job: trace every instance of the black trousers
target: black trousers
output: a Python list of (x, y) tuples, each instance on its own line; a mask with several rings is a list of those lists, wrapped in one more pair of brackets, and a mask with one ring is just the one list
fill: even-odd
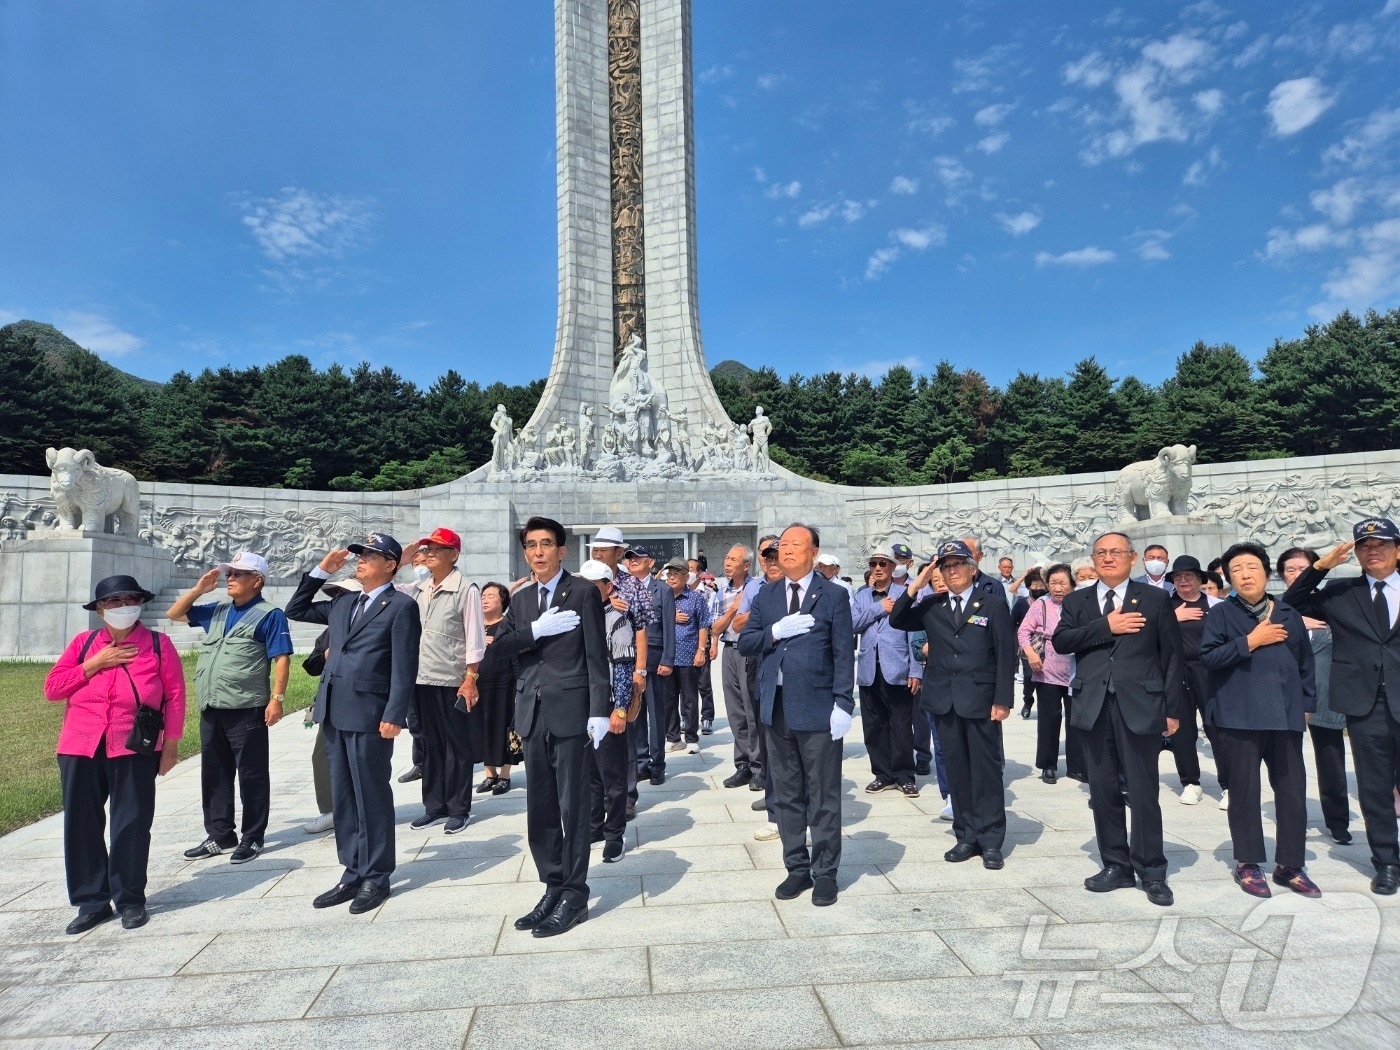
[[(790, 729), (782, 710), (782, 689), (778, 687), (771, 724), (763, 726), (772, 778), (771, 805), (780, 833), (788, 873), (810, 873), (812, 878), (836, 877), (841, 851), (841, 775), (842, 741), (832, 739), (829, 729), (811, 732)], [(811, 839), (810, 854), (806, 842), (809, 830)]]
[(469, 716), (454, 707), (458, 691), (451, 686), (415, 685), (412, 707), (417, 711), (421, 732), (415, 743), (422, 743), (422, 797), (426, 814), (434, 816), (465, 817), (470, 814), (473, 787), (474, 751), (472, 744)]
[(672, 691), (677, 700), (678, 722), (675, 739), (680, 740), (683, 734), (685, 741), (693, 743), (698, 742), (700, 725), (699, 718), (699, 686), (702, 675), (707, 672), (707, 668), (677, 665), (673, 671), (673, 684)]
[(1302, 748), (1302, 733), (1283, 730), (1253, 730), (1216, 727), (1216, 746), (1225, 752), (1232, 773), (1229, 822), (1235, 860), (1240, 863), (1262, 864), (1266, 859), (1261, 809), (1261, 761), (1267, 769), (1274, 796), (1276, 833), (1275, 862), (1284, 867), (1302, 868), (1305, 862), (1306, 812), (1306, 776)]
[(911, 731), (913, 743), (915, 765), (933, 762), (934, 755), (934, 744), (929, 712), (922, 708), (915, 696), (911, 714)]
[(1033, 679), (1033, 673), (1026, 656), (1022, 652), (1019, 657), (1022, 676), (1022, 701), (1024, 707), (1029, 708), (1033, 706), (1038, 695), (1037, 684)]
[(406, 718), (406, 727), (411, 739), (411, 761), (414, 766), (422, 767), (424, 756), (423, 729), (416, 706), (410, 702)]
[(1217, 767), (1217, 779), (1223, 791), (1228, 789), (1227, 760), (1219, 745), (1215, 728), (1206, 721), (1205, 714), (1208, 678), (1206, 670), (1199, 661), (1188, 661), (1184, 664), (1186, 711), (1177, 732), (1169, 738), (1181, 786), (1199, 785), (1201, 773), (1197, 749), (1198, 731), (1197, 715), (1200, 714), (1200, 725), (1211, 744)]
[(343, 867), (342, 884), (354, 885), (367, 881), (379, 886), (386, 885), (395, 868), (395, 811), (390, 780), (394, 740), (382, 738), (378, 732), (341, 731), (328, 721), (322, 724), (332, 785), (332, 809), (338, 858)]
[(1400, 759), (1400, 727), (1382, 692), (1366, 715), (1357, 716), (1347, 715), (1348, 731), (1356, 773), (1358, 797), (1372, 854), (1372, 862), (1375, 866), (1400, 864), (1400, 850), (1397, 846), (1397, 820), (1393, 802), (1397, 763)]
[[(110, 902), (118, 909), (144, 905), (159, 756), (132, 755), (108, 758), (105, 739), (99, 741), (94, 757), (57, 755), (63, 803), (64, 860), (69, 901), (82, 914), (98, 913)], [(111, 851), (109, 856), (106, 839), (108, 809), (110, 805)]]
[(590, 769), (590, 822), (592, 835), (602, 834), (607, 841), (621, 840), (625, 831), (625, 806), (628, 796), (628, 768), (631, 767), (635, 779), (635, 764), (628, 760), (628, 733), (606, 735), (596, 750), (589, 746), (593, 759)]
[(560, 893), (574, 906), (588, 904), (587, 875), (590, 845), (590, 816), (591, 742), (586, 734), (558, 737), (538, 726), (525, 741), (527, 784), (527, 840), (540, 878), (549, 893)]
[[(1051, 683), (1037, 682), (1035, 686), (1039, 707), (1037, 718), (1037, 747), (1035, 765), (1039, 770), (1058, 770), (1060, 746), (1060, 732), (1064, 709), (1067, 703), (1067, 687)], [(1067, 771), (1082, 771), (1082, 756), (1080, 756), (1080, 768), (1076, 768), (1070, 761), (1066, 746)]]
[(978, 846), (983, 850), (1003, 848), (1006, 828), (1005, 797), (1003, 770), (1002, 724), (989, 718), (966, 718), (951, 710), (946, 714), (934, 714), (954, 807), (954, 830), (958, 843)]
[(658, 675), (662, 650), (659, 646), (648, 646), (646, 684), (643, 704), (635, 722), (638, 732), (636, 738), (636, 758), (639, 771), (650, 769), (664, 773), (666, 761), (666, 744), (670, 738), (671, 722), (675, 723), (675, 739), (679, 740), (679, 716), (674, 691), (674, 668), (669, 676)]
[(201, 761), (201, 783), (205, 831), (220, 842), (235, 837), (234, 783), (236, 774), (242, 806), (242, 839), (263, 843), (270, 816), (270, 784), (268, 730), (265, 720), (266, 707), (225, 709), (211, 707), (200, 711)]
[[(1145, 881), (1163, 880), (1166, 876), (1161, 813), (1158, 797), (1158, 758), (1161, 752), (1161, 736), (1157, 733), (1142, 735), (1131, 732), (1123, 722), (1115, 693), (1109, 692), (1094, 725), (1083, 733), (1084, 754), (1097, 842), (1103, 864), (1127, 866)], [(1126, 781), (1132, 817), (1130, 840), (1120, 777)]]
[(1319, 797), (1325, 826), (1331, 831), (1347, 830), (1349, 823), (1349, 803), (1347, 790), (1345, 734), (1343, 730), (1309, 725), (1308, 730), (1312, 741), (1319, 788)]
[(872, 685), (861, 687), (861, 711), (863, 734), (872, 773), (876, 777), (892, 783), (913, 784), (915, 780), (913, 719), (914, 699), (907, 686), (894, 684), (885, 680), (877, 664)]
[(702, 721), (713, 721), (715, 717), (715, 708), (711, 670), (711, 663), (706, 650), (706, 663), (700, 670), (698, 685)]

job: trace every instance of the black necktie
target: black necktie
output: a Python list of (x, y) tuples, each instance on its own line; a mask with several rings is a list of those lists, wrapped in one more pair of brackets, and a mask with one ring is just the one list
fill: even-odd
[(874, 600), (882, 600), (889, 596), (887, 591), (873, 591), (872, 593)]
[(367, 605), (369, 600), (369, 595), (362, 593), (358, 599), (352, 612), (351, 621), (352, 626), (362, 613)]
[(1115, 604), (1116, 594), (1114, 590), (1109, 590), (1105, 598), (1103, 606), (1103, 612), (1105, 617), (1111, 614), (1115, 611), (1116, 603)]
[(961, 620), (962, 614), (962, 600), (960, 595), (954, 595), (952, 607), (953, 611), (953, 622), (956, 627)]
[(539, 589), (539, 606), (538, 611), (542, 614), (549, 608), (549, 590), (542, 585)]
[(1385, 595), (1385, 581), (1377, 581), (1374, 585), (1374, 597), (1373, 602), (1383, 634), (1388, 634), (1392, 625), (1390, 610)]
[(789, 614), (795, 614), (800, 612), (800, 582), (790, 582), (790, 591)]

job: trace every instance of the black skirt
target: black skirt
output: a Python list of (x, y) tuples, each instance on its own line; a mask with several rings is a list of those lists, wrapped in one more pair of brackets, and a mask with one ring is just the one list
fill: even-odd
[(488, 644), (486, 654), (480, 665), (480, 676), (478, 680), (479, 702), (470, 713), (475, 760), (488, 766), (499, 767), (507, 762), (508, 734), (513, 725), (515, 704), (515, 680), (512, 661), (496, 659)]

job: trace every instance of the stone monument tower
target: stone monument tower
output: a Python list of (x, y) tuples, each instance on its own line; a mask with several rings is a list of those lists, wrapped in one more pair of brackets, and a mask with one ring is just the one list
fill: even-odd
[(561, 476), (615, 480), (696, 473), (767, 472), (766, 458), (750, 455), (748, 421), (738, 428), (727, 416), (710, 381), (700, 337), (697, 297), (690, 0), (556, 0), (556, 46), (559, 308), (555, 349), (547, 384), (534, 414), (523, 426), (499, 413), (494, 461), (471, 475), (472, 480), (526, 481)]

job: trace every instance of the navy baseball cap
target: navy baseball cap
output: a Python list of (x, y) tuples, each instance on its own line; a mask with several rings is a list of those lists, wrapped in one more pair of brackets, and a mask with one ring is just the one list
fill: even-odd
[(897, 543), (892, 546), (892, 553), (897, 558), (907, 558), (912, 559), (913, 555), (912, 549), (908, 545), (901, 543)]
[(941, 563), (948, 558), (960, 558), (972, 563), (976, 561), (974, 554), (968, 545), (961, 540), (947, 540), (940, 544), (936, 551), (936, 562)]
[(373, 551), (398, 562), (402, 561), (402, 546), (390, 535), (379, 533), (370, 533), (366, 540), (360, 543), (350, 543), (347, 548), (352, 554), (361, 555), (368, 551)]
[(651, 558), (652, 554), (646, 546), (635, 545), (627, 548), (624, 553), (624, 558)]
[(1385, 518), (1370, 518), (1357, 523), (1353, 529), (1353, 538), (1355, 543), (1368, 539), (1378, 539), (1400, 543), (1400, 531), (1392, 520)]

